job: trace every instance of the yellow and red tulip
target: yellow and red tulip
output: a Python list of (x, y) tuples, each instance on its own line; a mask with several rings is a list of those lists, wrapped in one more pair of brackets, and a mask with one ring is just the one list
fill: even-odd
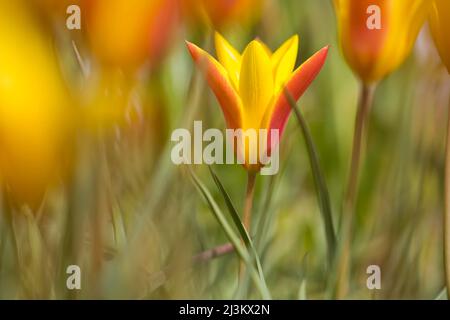
[(24, 1), (14, 1), (0, 0), (0, 180), (15, 200), (35, 207), (39, 204), (48, 186), (58, 178), (67, 160), (66, 155), (68, 150), (72, 116), (69, 96), (55, 58), (51, 41), (46, 38), (39, 25), (30, 12)]
[(442, 61), (446, 67), (450, 74), (450, 38), (448, 34), (448, 31), (450, 27), (450, 1), (444, 0), (433, 0), (433, 2), (430, 17), (430, 24), (433, 37), (440, 56)]
[[(193, 44), (188, 42), (188, 48), (196, 64), (205, 71), (208, 83), (216, 96), (223, 112), (228, 128), (245, 130), (250, 129), (267, 129), (269, 134), (266, 146), (269, 155), (271, 147), (270, 134), (271, 129), (279, 130), (280, 138), (286, 125), (291, 109), (282, 88), (287, 89), (294, 99), (298, 100), (318, 74), (326, 59), (328, 47), (321, 49), (294, 71), (298, 48), (298, 36), (293, 36), (278, 49), (273, 54), (265, 44), (258, 40), (254, 40), (248, 44), (242, 55), (225, 40), (220, 34), (216, 33), (215, 40), (218, 61), (205, 51)], [(245, 150), (244, 167), (249, 170), (259, 170), (263, 164), (251, 165), (248, 160), (248, 150)]]
[[(416, 38), (427, 17), (428, 11), (431, 1), (427, 0), (334, 0), (339, 30), (339, 40), (344, 55), (349, 65), (364, 83), (370, 83), (378, 81), (401, 65), (410, 53)], [(370, 16), (367, 9), (372, 5), (376, 5), (381, 9), (381, 29), (368, 29), (367, 22)]]
[(158, 62), (170, 43), (171, 36), (176, 27), (178, 19), (178, 0), (83, 0), (83, 12), (86, 12), (86, 27), (93, 51), (102, 63), (109, 65), (133, 69), (148, 61), (154, 64)]

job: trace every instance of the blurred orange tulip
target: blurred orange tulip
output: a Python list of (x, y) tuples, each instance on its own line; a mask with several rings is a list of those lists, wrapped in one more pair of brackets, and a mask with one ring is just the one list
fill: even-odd
[(181, 0), (183, 4), (183, 8), (186, 15), (192, 20), (205, 22), (212, 25), (212, 28), (219, 29), (228, 24), (234, 22), (248, 22), (258, 17), (261, 13), (263, 2), (263, 0)]
[(88, 35), (93, 51), (102, 63), (113, 66), (133, 69), (141, 65), (148, 60), (153, 64), (157, 63), (170, 43), (172, 33), (175, 29), (178, 18), (178, 0), (83, 0), (82, 7), (86, 17), (86, 26)]
[(31, 0), (33, 1), (44, 10), (48, 13), (57, 13), (57, 14), (62, 16), (66, 15), (66, 11), (68, 7), (69, 6), (73, 4), (76, 5), (81, 1), (78, 0)]
[(430, 18), (430, 24), (432, 33), (434, 40), (442, 61), (445, 65), (450, 74), (450, 38), (448, 32), (450, 25), (450, 1), (446, 0), (433, 0), (433, 3)]
[[(348, 63), (363, 82), (370, 83), (378, 81), (397, 68), (408, 56), (419, 32), (426, 19), (431, 2), (427, 0), (334, 0), (339, 29), (339, 40), (344, 55)], [(374, 8), (374, 5), (380, 9), (381, 28), (368, 28), (368, 21), (371, 15), (369, 8)]]
[(56, 180), (64, 164), (68, 135), (70, 128), (71, 111), (68, 94), (58, 68), (51, 43), (40, 31), (39, 26), (33, 18), (23, 1), (0, 0), (0, 178), (17, 202), (25, 202), (31, 206), (38, 206), (48, 186)]

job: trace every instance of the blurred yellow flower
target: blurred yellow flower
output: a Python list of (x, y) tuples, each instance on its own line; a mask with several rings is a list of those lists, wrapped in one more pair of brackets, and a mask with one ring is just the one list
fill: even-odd
[(178, 0), (84, 0), (82, 8), (86, 15), (86, 26), (92, 49), (100, 61), (105, 64), (133, 69), (148, 61), (156, 64), (170, 43), (171, 35), (175, 28), (178, 20)]
[[(366, 83), (370, 83), (378, 81), (397, 68), (408, 56), (419, 32), (426, 19), (431, 1), (427, 0), (334, 0), (339, 30), (339, 40), (344, 55), (348, 63), (355, 73)], [(381, 23), (381, 28), (369, 28), (368, 22), (372, 14), (378, 13)], [(370, 8), (379, 8), (380, 12), (372, 12)]]
[(430, 16), (430, 24), (433, 37), (441, 58), (447, 69), (450, 73), (450, 38), (448, 32), (450, 28), (450, 1), (446, 0), (433, 0), (432, 10)]
[(70, 126), (68, 121), (71, 117), (68, 95), (58, 68), (50, 42), (43, 35), (38, 25), (22, 1), (0, 0), (0, 178), (15, 199), (20, 202), (25, 202), (32, 206), (38, 205), (43, 196), (48, 185), (56, 179), (65, 163), (65, 151)]
[[(285, 86), (296, 100), (298, 100), (320, 71), (326, 59), (328, 46), (320, 50), (294, 71), (298, 48), (298, 36), (293, 36), (278, 49), (273, 54), (263, 42), (256, 40), (249, 43), (242, 55), (223, 38), (220, 34), (216, 33), (215, 42), (219, 62), (206, 52), (188, 41), (188, 48), (196, 64), (205, 71), (209, 85), (214, 92), (221, 106), (228, 127), (232, 129), (268, 129), (268, 134), (266, 148), (270, 155), (270, 129), (278, 129), (281, 136), (287, 122), (291, 109), (283, 92)], [(246, 169), (258, 171), (262, 164), (253, 165), (249, 164), (247, 147), (243, 156)], [(241, 145), (248, 147), (247, 143)]]

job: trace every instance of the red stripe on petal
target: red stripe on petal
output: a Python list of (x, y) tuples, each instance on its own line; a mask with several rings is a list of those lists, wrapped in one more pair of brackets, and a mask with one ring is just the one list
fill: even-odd
[(193, 59), (199, 68), (201, 68), (205, 74), (208, 84), (213, 91), (220, 105), (226, 121), (228, 128), (236, 129), (241, 127), (241, 112), (242, 108), (240, 99), (233, 88), (229, 80), (225, 69), (210, 55), (208, 53), (197, 46), (187, 41), (187, 46)]
[[(290, 79), (286, 84), (286, 88), (295, 100), (296, 101), (300, 98), (316, 77), (322, 68), (327, 56), (329, 47), (327, 46), (317, 52), (306, 61), (298, 68), (294, 72)], [(271, 144), (270, 129), (279, 129), (279, 137), (281, 138), (291, 111), (291, 107), (286, 98), (283, 90), (281, 90), (280, 96), (279, 96), (270, 119), (268, 135), (268, 142), (267, 147), (269, 151), (271, 148)]]

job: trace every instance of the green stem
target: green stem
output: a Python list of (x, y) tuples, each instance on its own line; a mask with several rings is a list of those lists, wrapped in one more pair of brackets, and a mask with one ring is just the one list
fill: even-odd
[(357, 111), (355, 122), (351, 160), (350, 171), (344, 200), (340, 231), (341, 239), (340, 258), (336, 266), (337, 267), (336, 298), (341, 299), (346, 296), (348, 289), (348, 278), (350, 266), (351, 244), (355, 211), (355, 201), (357, 193), (359, 173), (361, 164), (361, 159), (363, 144), (366, 134), (368, 120), (373, 101), (376, 85), (361, 84), (361, 88)]
[(360, 94), (355, 122), (352, 151), (350, 171), (346, 192), (344, 206), (344, 215), (348, 215), (351, 218), (357, 191), (358, 180), (361, 161), (362, 146), (366, 131), (368, 119), (373, 100), (375, 89), (375, 85), (370, 85), (362, 84)]
[(247, 231), (250, 235), (251, 221), (252, 212), (254, 193), (256, 177), (256, 172), (250, 171), (248, 172), (247, 183), (246, 193), (245, 197), (243, 215), (243, 223)]
[[(251, 221), (254, 193), (256, 178), (256, 172), (248, 171), (247, 180), (247, 184), (244, 202), (243, 217), (243, 224), (245, 229), (249, 236), (250, 236)], [(239, 278), (241, 282), (245, 273), (245, 263), (241, 259), (239, 266)]]

